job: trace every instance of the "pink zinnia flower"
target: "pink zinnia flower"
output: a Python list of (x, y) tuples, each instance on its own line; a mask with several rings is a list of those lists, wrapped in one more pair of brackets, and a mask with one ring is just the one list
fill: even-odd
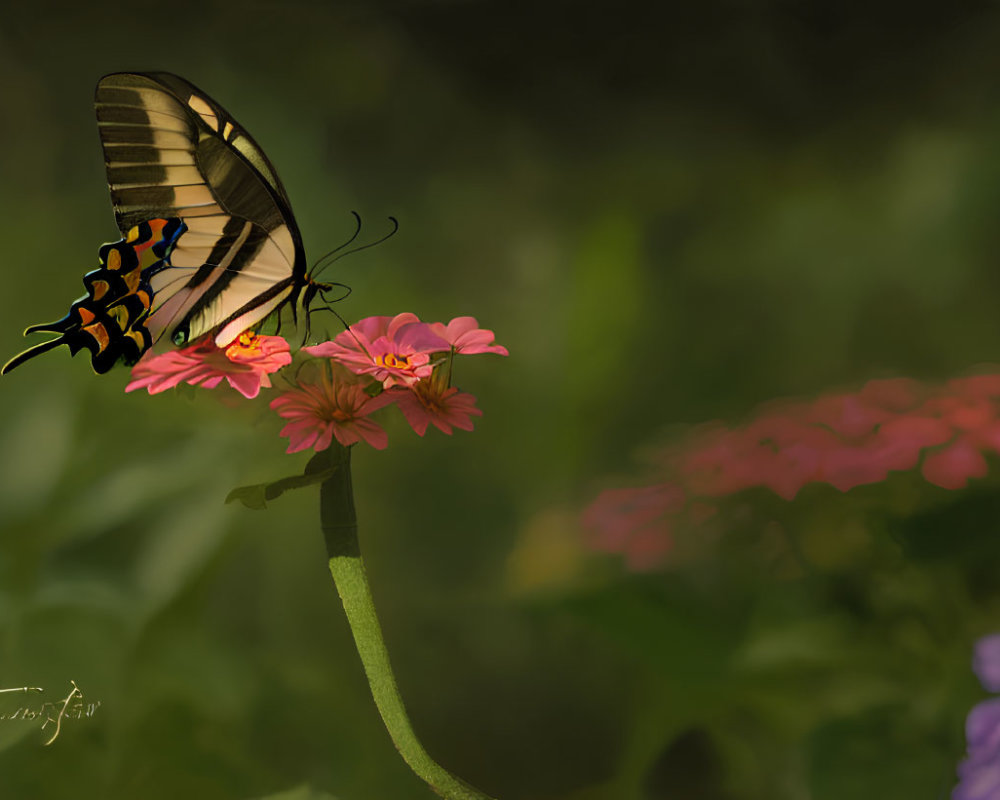
[(256, 398), (261, 388), (271, 388), (270, 374), (291, 363), (292, 359), (287, 341), (279, 336), (258, 335), (247, 331), (224, 349), (217, 348), (211, 339), (185, 348), (154, 355), (150, 351), (132, 367), (132, 380), (125, 388), (126, 393), (145, 387), (151, 395), (160, 393), (183, 382), (211, 389), (216, 387), (224, 380), (246, 398)]
[(389, 444), (386, 432), (366, 416), (391, 402), (384, 393), (376, 398), (369, 397), (361, 383), (332, 379), (324, 374), (318, 384), (305, 384), (283, 393), (269, 404), (281, 417), (291, 420), (279, 433), (289, 438), (288, 454), (311, 448), (318, 452), (328, 448), (334, 437), (345, 447), (363, 440), (377, 449), (383, 449)]
[(446, 434), (452, 434), (452, 426), (468, 431), (473, 429), (472, 415), (482, 416), (482, 412), (475, 406), (475, 396), (460, 392), (454, 387), (439, 390), (430, 382), (421, 382), (408, 389), (396, 389), (382, 393), (381, 397), (386, 397), (388, 402), (395, 402), (398, 406), (415, 432), (421, 436), (425, 434), (428, 424), (432, 424)]
[(431, 362), (432, 353), (449, 351), (450, 344), (432, 331), (429, 325), (421, 322), (413, 313), (403, 313), (394, 317), (380, 316), (366, 318), (351, 326), (332, 341), (304, 348), (306, 352), (319, 357), (327, 357), (342, 364), (356, 374), (370, 374), (387, 388), (399, 385), (410, 386), (432, 374), (434, 366)]
[(492, 330), (478, 328), (477, 319), (468, 315), (452, 319), (447, 325), (439, 322), (428, 325), (432, 331), (450, 344), (456, 353), (463, 354), (495, 353), (505, 356), (510, 354), (504, 346), (493, 344), (495, 336)]

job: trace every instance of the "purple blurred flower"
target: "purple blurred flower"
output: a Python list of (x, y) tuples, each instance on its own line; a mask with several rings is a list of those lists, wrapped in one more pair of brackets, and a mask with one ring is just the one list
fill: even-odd
[[(1000, 696), (977, 704), (968, 715), (966, 725), (968, 756), (958, 767), (959, 783), (952, 792), (952, 800), (1000, 800)], [(1000, 691), (1000, 633), (981, 638), (976, 644), (973, 662), (973, 669), (986, 689), (993, 692)]]
[(977, 643), (974, 650), (973, 670), (986, 690), (992, 692), (1000, 692), (1000, 633), (983, 637)]

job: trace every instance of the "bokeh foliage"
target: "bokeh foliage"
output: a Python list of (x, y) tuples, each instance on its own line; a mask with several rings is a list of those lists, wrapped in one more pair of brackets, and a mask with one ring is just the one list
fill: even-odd
[[(418, 439), (396, 420), (389, 450), (354, 457), (363, 548), (403, 694), (428, 749), (452, 770), (504, 800), (941, 798), (951, 788), (965, 712), (980, 694), (967, 666), (974, 637), (1000, 627), (997, 481), (991, 478), (964, 492), (944, 492), (908, 475), (845, 494), (813, 486), (791, 505), (763, 493), (743, 498), (728, 527), (689, 559), (657, 574), (629, 575), (616, 560), (588, 554), (577, 514), (603, 486), (641, 484), (654, 448), (690, 423), (745, 417), (758, 402), (899, 375), (937, 381), (999, 356), (997, 209), (1000, 205), (1000, 13), (991, 3), (939, 4), (453, 2), (175, 2), (159, 7), (43, 1), (6, 8), (0, 26), (0, 241), (3, 245), (0, 354), (16, 353), (24, 325), (62, 315), (113, 227), (90, 100), (96, 79), (108, 71), (157, 68), (178, 72), (221, 101), (263, 144), (287, 185), (311, 258), (343, 242), (358, 209), (372, 238), (398, 216), (402, 231), (384, 246), (341, 260), (326, 276), (354, 287), (339, 311), (350, 318), (410, 310), (429, 320), (474, 313), (512, 353), (461, 362), (458, 379), (486, 412), (474, 434)], [(0, 687), (34, 685), (62, 698), (73, 680), (102, 706), (91, 720), (71, 721), (49, 749), (37, 727), (0, 719), (0, 796), (43, 798), (428, 798), (396, 756), (377, 717), (326, 569), (314, 491), (289, 492), (261, 513), (222, 504), (229, 489), (294, 473), (307, 459), (283, 455), (278, 420), (262, 410), (221, 407), (211, 393), (124, 396), (124, 370), (99, 378), (61, 352), (21, 367), (0, 385)]]

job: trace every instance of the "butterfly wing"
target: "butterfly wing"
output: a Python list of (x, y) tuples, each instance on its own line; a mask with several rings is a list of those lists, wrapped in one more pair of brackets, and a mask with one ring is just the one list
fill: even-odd
[(83, 277), (87, 294), (74, 302), (65, 318), (29, 327), (26, 332), (57, 332), (58, 337), (25, 350), (0, 368), (3, 374), (37, 355), (65, 343), (73, 354), (88, 349), (96, 372), (106, 372), (121, 358), (132, 364), (155, 342), (181, 345), (208, 335), (222, 348), (284, 304), (295, 302), (307, 280), (303, 248), (285, 189), (259, 146), (222, 107), (187, 81), (168, 73), (119, 73), (103, 77), (96, 88), (95, 105), (112, 202), (123, 240), (101, 247), (100, 266)]
[(182, 220), (187, 229), (177, 240), (168, 263), (148, 279), (153, 290), (153, 304), (145, 324), (153, 339), (182, 344), (210, 333), (221, 348), (285, 303), (295, 299), (304, 282), (306, 270), (302, 243), (284, 187), (260, 147), (219, 104), (184, 79), (168, 73), (115, 73), (99, 80), (94, 101), (117, 224), (124, 234), (139, 223), (155, 218)]

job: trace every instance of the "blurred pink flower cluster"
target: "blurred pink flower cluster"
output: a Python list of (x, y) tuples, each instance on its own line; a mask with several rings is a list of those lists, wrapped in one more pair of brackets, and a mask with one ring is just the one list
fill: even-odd
[(592, 544), (597, 550), (624, 553), (630, 568), (647, 569), (660, 565), (671, 548), (671, 529), (682, 523), (698, 523), (714, 512), (713, 500), (755, 487), (769, 488), (785, 500), (792, 500), (806, 483), (824, 482), (841, 491), (885, 480), (891, 472), (919, 468), (926, 481), (947, 489), (958, 489), (988, 472), (984, 453), (1000, 453), (1000, 374), (987, 374), (955, 379), (937, 387), (905, 379), (873, 380), (856, 393), (826, 394), (813, 401), (785, 401), (765, 407), (748, 424), (734, 428), (718, 423), (706, 425), (664, 453), (665, 481), (648, 487), (607, 490), (584, 512), (584, 524), (593, 531)]
[[(296, 382), (269, 404), (287, 422), (280, 434), (289, 438), (288, 453), (309, 449), (319, 451), (328, 448), (334, 439), (346, 446), (363, 441), (381, 450), (389, 442), (385, 431), (368, 416), (376, 410), (395, 403), (414, 430), (422, 437), (430, 424), (450, 435), (454, 428), (472, 430), (472, 416), (482, 416), (473, 396), (451, 386), (453, 358), (457, 354), (495, 353), (508, 356), (507, 348), (494, 344), (494, 332), (479, 328), (475, 317), (457, 317), (447, 324), (421, 322), (414, 314), (406, 313), (394, 317), (380, 316), (363, 319), (330, 341), (304, 348), (305, 352), (325, 362), (317, 380)], [(126, 392), (144, 388), (153, 395), (183, 383), (213, 389), (225, 382), (247, 398), (255, 398), (262, 388), (271, 388), (270, 375), (293, 362), (288, 343), (282, 337), (259, 335), (248, 331), (223, 350), (209, 340), (178, 350), (145, 357), (135, 365)]]

